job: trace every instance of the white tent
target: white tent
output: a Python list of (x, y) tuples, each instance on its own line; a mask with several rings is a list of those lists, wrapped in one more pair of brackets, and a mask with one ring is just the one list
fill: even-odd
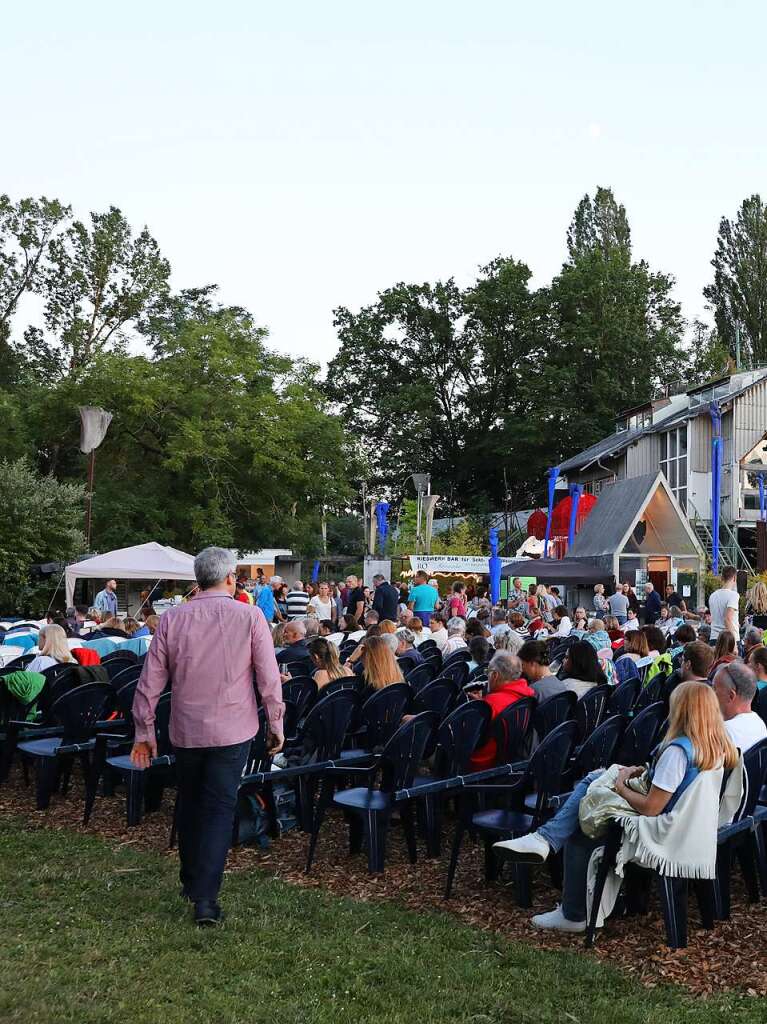
[(182, 580), (194, 580), (194, 557), (177, 549), (154, 542), (143, 544), (116, 550), (67, 566), (65, 570), (66, 600), (68, 607), (73, 604), (75, 584), (78, 578), (100, 579), (105, 581), (114, 578), (118, 580), (157, 580), (161, 579)]

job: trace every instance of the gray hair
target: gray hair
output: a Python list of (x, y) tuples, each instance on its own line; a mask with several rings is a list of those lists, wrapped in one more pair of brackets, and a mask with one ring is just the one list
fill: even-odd
[(299, 619), (294, 620), (291, 620), (286, 623), (284, 628), (284, 632), (290, 632), (297, 635), (302, 640), (307, 634), (306, 624), (303, 620)]
[(396, 633), (382, 634), (380, 639), (386, 643), (390, 648), (391, 652), (396, 655), (399, 644), (399, 639)]
[(320, 623), (317, 617), (304, 619), (306, 637), (311, 637), (318, 636), (319, 634)]
[(516, 655), (524, 643), (524, 638), (514, 630), (506, 629), (495, 633), (493, 644), (497, 651), (506, 651)]
[(515, 680), (520, 678), (522, 670), (521, 662), (517, 655), (508, 651), (497, 651), (488, 664), (488, 673), (493, 672), (497, 672), (504, 680)]
[(757, 645), (763, 642), (763, 630), (757, 627), (751, 626), (745, 631), (744, 638), (744, 642), (747, 646), (750, 642), (753, 645)]
[(734, 690), (738, 698), (744, 702), (752, 702), (757, 690), (757, 681), (756, 676), (752, 669), (743, 663), (735, 661), (721, 666), (715, 674), (715, 681), (726, 674), (725, 684)]
[(411, 647), (413, 647), (415, 643), (415, 634), (408, 628), (400, 628), (396, 630), (396, 635), (399, 639), (401, 641), (407, 644)]
[(194, 561), (194, 570), (196, 581), (203, 590), (208, 589), (223, 582), (227, 576), (236, 572), (236, 559), (231, 551), (219, 547), (211, 546), (202, 550), (196, 557)]
[(452, 617), (447, 623), (447, 631), (449, 636), (460, 635), (464, 635), (466, 630), (466, 623), (461, 617)]
[(492, 621), (499, 624), (506, 621), (506, 611), (501, 607), (495, 607), (492, 612)]

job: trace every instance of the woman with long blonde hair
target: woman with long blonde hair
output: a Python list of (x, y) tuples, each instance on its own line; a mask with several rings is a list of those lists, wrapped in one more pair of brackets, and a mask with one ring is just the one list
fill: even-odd
[[(726, 732), (719, 704), (713, 689), (707, 683), (691, 681), (677, 685), (671, 696), (669, 726), (657, 759), (649, 774), (647, 792), (629, 786), (629, 780), (645, 772), (645, 766), (620, 767), (613, 788), (638, 815), (652, 817), (671, 811), (679, 799), (700, 773), (723, 768), (730, 771), (738, 761), (740, 755)], [(586, 929), (586, 883), (590, 856), (599, 841), (587, 840), (581, 832), (579, 822), (580, 804), (590, 785), (604, 773), (599, 768), (576, 785), (571, 796), (556, 815), (538, 830), (519, 839), (496, 843), (493, 849), (516, 862), (540, 863), (564, 848), (565, 872), (562, 905), (554, 911), (533, 917), (535, 927), (580, 933)]]
[[(397, 629), (396, 625), (392, 620), (384, 619), (378, 623), (379, 627), (379, 635), (395, 634)], [(423, 628), (423, 624), (421, 621), (421, 628)]]
[(364, 662), (363, 679), (368, 687), (375, 690), (379, 690), (393, 683), (404, 682), (404, 678), (390, 646), (383, 637), (371, 637), (365, 639), (363, 658)]
[(57, 664), (77, 664), (76, 659), (72, 656), (65, 631), (60, 625), (52, 624), (41, 628), (39, 632), (38, 645), (40, 652), (26, 667), (25, 671), (40, 672)]
[(767, 586), (760, 579), (754, 586), (748, 594), (748, 602), (746, 610), (747, 619), (750, 625), (763, 629), (767, 628)]
[(309, 643), (308, 648), (315, 670), (313, 678), (319, 688), (323, 687), (333, 680), (353, 676), (353, 671), (346, 665), (341, 665), (338, 647), (324, 638), (316, 637)]

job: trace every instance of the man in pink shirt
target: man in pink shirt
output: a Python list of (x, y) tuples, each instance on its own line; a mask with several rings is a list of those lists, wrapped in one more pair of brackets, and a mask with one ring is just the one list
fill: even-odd
[(203, 925), (219, 924), (223, 916), (217, 900), (231, 838), (238, 788), (250, 745), (260, 726), (254, 681), (267, 715), (269, 753), (274, 754), (284, 745), (282, 687), (270, 631), (260, 608), (233, 600), (237, 567), (230, 551), (210, 546), (196, 556), (194, 567), (200, 591), (190, 602), (162, 614), (139, 680), (132, 711), (135, 728), (132, 761), (145, 769), (157, 752), (154, 724), (156, 703), (169, 681), (172, 685), (170, 739), (175, 749), (179, 799), (178, 833), (182, 895), (194, 902), (196, 923)]

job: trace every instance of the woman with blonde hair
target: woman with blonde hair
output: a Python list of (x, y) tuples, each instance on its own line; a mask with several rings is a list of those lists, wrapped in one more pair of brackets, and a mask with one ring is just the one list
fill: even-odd
[[(395, 634), (397, 629), (396, 624), (391, 620), (385, 619), (378, 622), (379, 630), (379, 635)], [(421, 624), (421, 628), (423, 628), (423, 624), (419, 618), (418, 620)]]
[(628, 658), (636, 663), (644, 659), (649, 657), (649, 647), (646, 635), (640, 630), (634, 630), (625, 634), (624, 648), (621, 654), (621, 658)]
[[(694, 782), (700, 773), (721, 769), (730, 770), (738, 763), (739, 755), (726, 730), (717, 698), (712, 687), (703, 682), (691, 681), (678, 685), (671, 694), (669, 726), (657, 758), (647, 773), (647, 787), (629, 786), (631, 780), (645, 773), (645, 766), (614, 767), (608, 770), (615, 778), (612, 788), (636, 816), (653, 817), (670, 812), (688, 787)], [(494, 850), (518, 862), (540, 863), (563, 848), (565, 863), (563, 902), (555, 911), (533, 917), (532, 922), (535, 927), (580, 933), (585, 930), (587, 913), (586, 898), (588, 863), (595, 848), (604, 844), (604, 839), (587, 839), (580, 830), (580, 804), (590, 785), (605, 773), (600, 769), (591, 773), (576, 785), (570, 797), (557, 814), (536, 832), (518, 839), (495, 844)], [(673, 861), (673, 854), (669, 848), (666, 855)], [(715, 789), (718, 803), (719, 783)]]
[(315, 669), (313, 677), (315, 682), (320, 689), (333, 680), (354, 676), (353, 671), (346, 665), (341, 665), (338, 647), (324, 638), (316, 637), (308, 645), (308, 650)]
[(32, 672), (41, 672), (48, 668), (58, 664), (78, 664), (70, 650), (65, 631), (60, 625), (52, 624), (42, 627), (39, 632), (38, 645), (40, 652), (26, 667), (25, 671)]
[(599, 616), (608, 613), (609, 607), (607, 600), (604, 595), (604, 585), (599, 583), (594, 586), (594, 598), (593, 602), (595, 611)]
[(394, 683), (404, 682), (404, 678), (390, 646), (385, 637), (371, 637), (366, 639), (362, 645), (364, 649), (362, 654), (364, 667), (362, 675), (366, 686), (373, 690), (378, 690)]
[(750, 591), (748, 595), (748, 601), (746, 609), (746, 616), (748, 624), (764, 630), (767, 629), (767, 586), (760, 579)]

